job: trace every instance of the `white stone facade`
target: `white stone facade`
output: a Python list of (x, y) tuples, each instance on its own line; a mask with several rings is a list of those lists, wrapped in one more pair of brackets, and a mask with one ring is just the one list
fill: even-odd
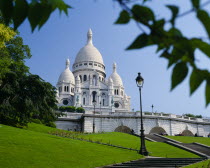
[[(67, 117), (59, 118), (56, 122), (57, 128), (68, 130), (73, 130), (77, 127), (77, 131), (89, 132), (93, 132), (93, 124), (95, 121), (95, 132), (114, 132), (119, 127), (123, 126), (127, 127), (131, 130), (133, 129), (136, 134), (140, 134), (140, 113), (131, 112), (117, 113), (118, 112), (113, 113), (109, 113), (95, 114), (96, 115), (90, 114), (82, 114), (68, 113)], [(192, 118), (181, 116), (169, 114), (166, 116), (161, 114), (153, 113), (148, 114), (143, 112), (143, 119), (145, 134), (150, 134), (152, 129), (157, 128), (157, 127), (162, 129), (169, 135), (174, 135), (182, 133), (187, 130), (193, 135), (198, 134), (198, 136), (202, 136), (207, 137), (210, 132), (210, 119), (206, 119)], [(74, 126), (77, 121), (78, 126)]]
[(113, 72), (107, 80), (106, 78), (105, 65), (104, 65), (102, 56), (95, 46), (93, 45), (92, 38), (92, 32), (90, 29), (87, 34), (87, 44), (82, 48), (81, 48), (76, 57), (72, 69), (72, 73), (69, 68), (70, 66), (70, 62), (67, 58), (66, 64), (66, 68), (61, 74), (58, 81), (57, 86), (57, 95), (58, 105), (61, 106), (66, 105), (79, 107), (83, 107), (87, 113), (93, 113), (95, 105), (95, 112), (130, 112), (130, 97), (126, 95), (121, 77), (117, 74), (117, 66), (115, 62), (113, 65)]

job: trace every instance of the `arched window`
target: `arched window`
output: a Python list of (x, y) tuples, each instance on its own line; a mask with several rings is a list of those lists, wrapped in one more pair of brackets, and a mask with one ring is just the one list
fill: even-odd
[(99, 81), (101, 81), (101, 77), (99, 77)]
[(117, 90), (117, 96), (118, 94), (118, 88)]
[(64, 90), (66, 93), (66, 86), (64, 86)]
[(79, 75), (80, 79), (80, 82), (82, 82), (82, 77), (83, 76)]
[(88, 80), (87, 79), (87, 75), (84, 75), (84, 81)]
[(62, 87), (59, 87), (60, 91), (61, 93), (62, 91)]
[(85, 105), (85, 98), (83, 98), (83, 105)]
[(93, 91), (92, 94), (93, 95), (92, 98), (93, 96), (92, 102), (96, 101), (96, 96), (97, 92), (95, 91)]
[(67, 86), (66, 89), (67, 92), (69, 92), (69, 86)]
[(115, 88), (114, 93), (116, 96), (116, 90)]
[(96, 86), (96, 75), (93, 75), (93, 85)]
[(103, 106), (105, 106), (105, 99), (103, 99)]

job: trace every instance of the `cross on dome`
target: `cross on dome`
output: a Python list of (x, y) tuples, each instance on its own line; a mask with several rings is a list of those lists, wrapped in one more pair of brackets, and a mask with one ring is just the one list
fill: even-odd
[(66, 59), (66, 69), (69, 69), (70, 65), (70, 60), (68, 59)]
[(87, 33), (87, 45), (90, 44), (92, 45), (93, 44), (92, 41), (92, 34), (93, 34), (91, 29), (89, 29)]
[(113, 72), (116, 72), (117, 65), (114, 61), (113, 66)]

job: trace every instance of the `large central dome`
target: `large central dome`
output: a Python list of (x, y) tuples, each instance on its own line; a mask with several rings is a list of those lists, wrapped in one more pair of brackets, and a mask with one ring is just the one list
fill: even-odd
[(90, 61), (104, 65), (102, 56), (101, 54), (95, 46), (93, 45), (92, 40), (92, 32), (90, 28), (87, 34), (87, 39), (88, 37), (87, 44), (82, 48), (81, 48), (76, 57), (74, 64), (86, 62), (90, 62)]

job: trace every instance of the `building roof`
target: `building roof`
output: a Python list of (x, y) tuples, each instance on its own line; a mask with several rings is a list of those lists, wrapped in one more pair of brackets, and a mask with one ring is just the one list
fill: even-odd
[(70, 62), (68, 58), (66, 61), (66, 69), (61, 73), (59, 77), (58, 82), (65, 82), (75, 84), (75, 79), (73, 74), (70, 70), (69, 68), (70, 64)]
[(92, 32), (90, 28), (87, 34), (87, 44), (82, 48), (81, 48), (76, 57), (74, 64), (84, 62), (89, 62), (91, 61), (103, 64), (104, 65), (102, 56), (101, 54), (95, 46), (93, 45), (92, 40)]
[(111, 78), (113, 82), (113, 85), (116, 86), (123, 86), (123, 83), (121, 78), (117, 72), (116, 69), (117, 66), (115, 62), (113, 65), (113, 73), (110, 75), (109, 80)]

